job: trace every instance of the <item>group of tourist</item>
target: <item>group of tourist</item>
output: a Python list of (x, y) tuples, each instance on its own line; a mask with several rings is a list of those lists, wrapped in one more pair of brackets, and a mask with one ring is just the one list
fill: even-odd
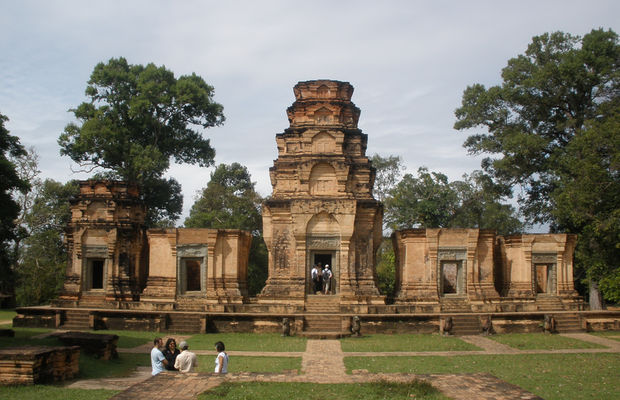
[(323, 269), (322, 264), (323, 263), (319, 262), (314, 264), (311, 272), (311, 278), (313, 282), (314, 294), (329, 294), (331, 290), (331, 283), (333, 276), (330, 266), (327, 263)]
[[(177, 371), (182, 373), (193, 372), (198, 365), (196, 354), (190, 351), (188, 344), (185, 340), (181, 341), (178, 347), (174, 338), (170, 338), (166, 341), (165, 346), (162, 338), (156, 338), (151, 353), (152, 375), (156, 375), (164, 371)], [(219, 341), (215, 344), (215, 348), (218, 353), (215, 360), (215, 373), (227, 373), (228, 360), (228, 356), (225, 350), (225, 346), (223, 342)]]

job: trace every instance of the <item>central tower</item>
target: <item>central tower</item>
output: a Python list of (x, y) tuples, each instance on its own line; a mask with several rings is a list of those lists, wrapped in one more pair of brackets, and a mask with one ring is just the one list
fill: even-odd
[(290, 127), (276, 136), (278, 156), (269, 172), (273, 189), (271, 198), (263, 203), (263, 231), (269, 254), (269, 277), (259, 299), (263, 302), (287, 300), (290, 305), (303, 304), (308, 294), (313, 294), (310, 273), (313, 263), (330, 264), (334, 276), (332, 281), (333, 295), (339, 297), (341, 305), (370, 304), (384, 304), (384, 298), (377, 289), (375, 271), (375, 255), (382, 238), (382, 206), (372, 195), (375, 171), (366, 155), (367, 137), (357, 127), (360, 111), (350, 100), (354, 89), (349, 83), (329, 80), (299, 82), (294, 88), (296, 101), (287, 110)]

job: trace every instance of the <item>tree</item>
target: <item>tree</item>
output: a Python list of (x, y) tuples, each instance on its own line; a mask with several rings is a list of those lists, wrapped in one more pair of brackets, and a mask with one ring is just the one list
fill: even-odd
[(23, 228), (27, 235), (19, 249), (16, 267), (16, 299), (18, 304), (22, 306), (43, 304), (54, 298), (64, 283), (67, 258), (67, 253), (64, 243), (63, 232), (70, 220), (71, 214), (69, 200), (77, 194), (79, 189), (77, 182), (73, 181), (63, 184), (47, 178), (44, 182), (35, 179), (32, 192), (32, 206), (23, 213)]
[(449, 182), (446, 175), (436, 172), (429, 172), (427, 168), (423, 167), (418, 169), (417, 177), (407, 173), (400, 182), (390, 191), (386, 201), (386, 218), (392, 229), (402, 229), (418, 227), (425, 228), (476, 228), (497, 230), (499, 234), (511, 234), (521, 230), (523, 225), (516, 215), (516, 210), (511, 205), (503, 203), (504, 199), (510, 196), (510, 190), (503, 186), (493, 183), (490, 177), (479, 171), (464, 175), (462, 181)]
[(14, 279), (12, 268), (12, 255), (8, 250), (10, 244), (16, 237), (16, 226), (15, 221), (19, 214), (19, 206), (12, 197), (15, 190), (25, 192), (29, 189), (28, 182), (20, 178), (16, 170), (16, 166), (10, 159), (16, 157), (25, 155), (25, 150), (19, 142), (18, 138), (10, 135), (4, 124), (9, 119), (0, 113), (0, 178), (0, 221), (0, 294), (12, 295), (13, 291)]
[[(620, 48), (617, 34), (610, 30), (597, 29), (581, 37), (559, 32), (534, 37), (524, 54), (510, 60), (502, 72), (503, 84), (487, 88), (477, 83), (464, 91), (461, 107), (455, 111), (457, 119), (454, 127), (459, 130), (482, 127), (488, 132), (469, 135), (464, 144), (471, 154), (490, 154), (482, 163), (483, 167), (498, 183), (521, 187), (519, 202), (528, 222), (550, 223), (553, 230), (579, 234), (577, 265), (588, 277), (591, 291), (596, 292), (599, 281), (618, 268), (619, 232), (617, 224), (606, 224), (602, 232), (600, 223), (618, 211), (618, 196), (611, 198), (605, 193), (618, 193), (618, 165), (604, 161), (599, 163), (591, 152), (618, 152), (613, 146), (595, 150), (588, 135), (602, 135), (601, 131), (617, 136), (617, 118), (614, 126), (612, 115), (616, 115), (620, 82), (618, 67), (620, 60)], [(605, 175), (607, 187), (604, 192), (587, 179), (597, 179), (599, 174)], [(598, 251), (602, 246), (610, 250), (602, 254)], [(601, 197), (587, 199), (592, 195)]]
[(251, 181), (251, 177), (247, 168), (236, 162), (230, 165), (220, 163), (211, 174), (210, 180), (190, 210), (190, 215), (185, 221), (185, 226), (191, 228), (214, 228), (241, 229), (251, 231), (253, 237), (248, 268), (248, 288), (251, 296), (259, 293), (262, 288), (267, 277), (267, 250), (262, 235), (261, 197), (255, 190), (255, 183)]
[(389, 227), (393, 229), (402, 229), (418, 227), (448, 227), (451, 218), (457, 206), (457, 196), (450, 186), (446, 175), (435, 172), (429, 172), (427, 168), (420, 166), (416, 176), (409, 174), (405, 174), (402, 179), (389, 193), (389, 197), (385, 200), (386, 218)]
[(151, 63), (145, 66), (128, 64), (124, 57), (95, 65), (86, 89), (86, 95), (91, 99), (72, 110), (79, 123), (69, 123), (58, 140), (62, 155), (67, 155), (87, 172), (104, 168), (112, 178), (121, 179), (139, 184), (148, 210), (147, 225), (153, 225), (161, 218), (177, 220), (182, 208), (182, 200), (179, 183), (172, 179), (164, 179), (163, 174), (169, 167), (171, 161), (207, 166), (212, 165), (215, 153), (208, 139), (203, 138), (200, 129), (221, 125), (224, 120), (221, 105), (213, 101), (214, 89), (200, 77), (194, 74), (175, 78), (174, 74), (163, 66), (158, 67)]
[(377, 199), (382, 202), (386, 199), (390, 190), (397, 184), (401, 176), (401, 172), (405, 169), (400, 156), (396, 156), (390, 155), (386, 157), (383, 157), (378, 154), (374, 154), (370, 160), (372, 165), (376, 170), (376, 175), (374, 185), (374, 194)]
[(512, 196), (510, 188), (504, 185), (499, 185), (493, 182), (492, 178), (481, 171), (475, 171), (468, 175), (464, 174), (462, 181), (454, 181), (450, 185), (457, 195), (458, 201), (454, 214), (451, 218), (449, 225), (455, 227), (467, 227), (496, 230), (501, 235), (514, 234), (523, 230), (524, 224), (519, 220), (516, 208), (503, 202)]

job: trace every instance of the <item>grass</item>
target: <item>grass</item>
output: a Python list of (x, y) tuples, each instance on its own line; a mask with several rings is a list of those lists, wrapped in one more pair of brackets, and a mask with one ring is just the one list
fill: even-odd
[(583, 353), (579, 354), (536, 354), (514, 355), (479, 355), (444, 357), (434, 356), (412, 357), (345, 357), (345, 365), (348, 371), (363, 369), (373, 372), (426, 374), (431, 373), (468, 373), (487, 372), (536, 394), (547, 400), (560, 399), (617, 399), (620, 382), (620, 355), (604, 353), (594, 354)]
[(11, 338), (9, 337), (0, 337), (0, 348), (24, 346), (63, 346), (62, 342), (55, 338), (35, 339), (32, 337), (45, 333), (52, 332), (52, 330), (43, 328), (12, 328), (15, 332), (15, 336)]
[(153, 340), (157, 337), (162, 337), (166, 338), (169, 337), (167, 333), (162, 333), (143, 331), (133, 331), (111, 330), (98, 330), (89, 332), (99, 334), (111, 334), (118, 335), (119, 339), (117, 343), (117, 348), (132, 348), (146, 344), (153, 345)]
[(609, 339), (620, 341), (620, 331), (603, 331), (599, 332), (589, 332), (589, 334)]
[(79, 379), (93, 379), (113, 377), (121, 377), (130, 375), (138, 366), (151, 366), (150, 354), (141, 354), (121, 353), (117, 359), (107, 360), (103, 360), (82, 354), (80, 356), (79, 366), (80, 370), (79, 375)]
[(306, 347), (306, 339), (294, 336), (288, 337), (283, 337), (278, 334), (274, 333), (255, 334), (251, 333), (214, 333), (212, 334), (201, 334), (190, 337), (187, 341), (190, 349), (197, 350), (214, 350), (214, 344), (218, 341), (224, 341), (227, 351), (253, 351), (276, 352), (304, 352)]
[(512, 334), (502, 334), (488, 337), (495, 341), (520, 350), (547, 350), (570, 349), (606, 348), (598, 344), (583, 341), (562, 336), (539, 333), (514, 333)]
[(446, 337), (438, 335), (418, 334), (401, 334), (397, 335), (376, 334), (355, 338), (345, 338), (341, 340), (341, 347), (344, 352), (395, 352), (440, 351), (461, 351), (482, 350), (471, 344), (465, 342), (455, 337)]
[(102, 400), (107, 399), (118, 393), (118, 391), (97, 389), (98, 390), (74, 389), (70, 389), (59, 386), (49, 385), (35, 385), (33, 386), (18, 386), (4, 387), (0, 388), (0, 400), (38, 399), (53, 400)]
[(218, 399), (237, 400), (265, 399), (276, 400), (289, 400), (293, 399), (316, 400), (334, 399), (343, 400), (355, 400), (404, 399), (409, 400), (413, 399), (438, 400), (447, 398), (429, 384), (425, 382), (416, 381), (411, 383), (389, 383), (385, 382), (358, 384), (334, 384), (257, 382), (239, 383), (226, 382), (213, 389), (201, 394), (197, 399), (204, 400)]
[[(243, 356), (229, 356), (228, 373), (249, 372), (260, 372), (277, 373), (289, 370), (295, 370), (299, 373), (301, 370), (301, 357), (265, 357)], [(197, 372), (213, 372), (215, 365), (215, 355), (211, 356), (198, 356), (198, 364)]]
[(0, 310), (0, 321), (7, 320), (11, 320), (18, 314), (13, 310)]

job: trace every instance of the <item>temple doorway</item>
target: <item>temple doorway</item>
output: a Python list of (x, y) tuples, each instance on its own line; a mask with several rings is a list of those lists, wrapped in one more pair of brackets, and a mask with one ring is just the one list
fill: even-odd
[(464, 293), (464, 274), (462, 261), (456, 260), (451, 260), (449, 261), (441, 261), (441, 289), (442, 295), (456, 295)]
[(547, 264), (534, 264), (534, 285), (536, 294), (544, 294), (553, 293), (553, 265)]

